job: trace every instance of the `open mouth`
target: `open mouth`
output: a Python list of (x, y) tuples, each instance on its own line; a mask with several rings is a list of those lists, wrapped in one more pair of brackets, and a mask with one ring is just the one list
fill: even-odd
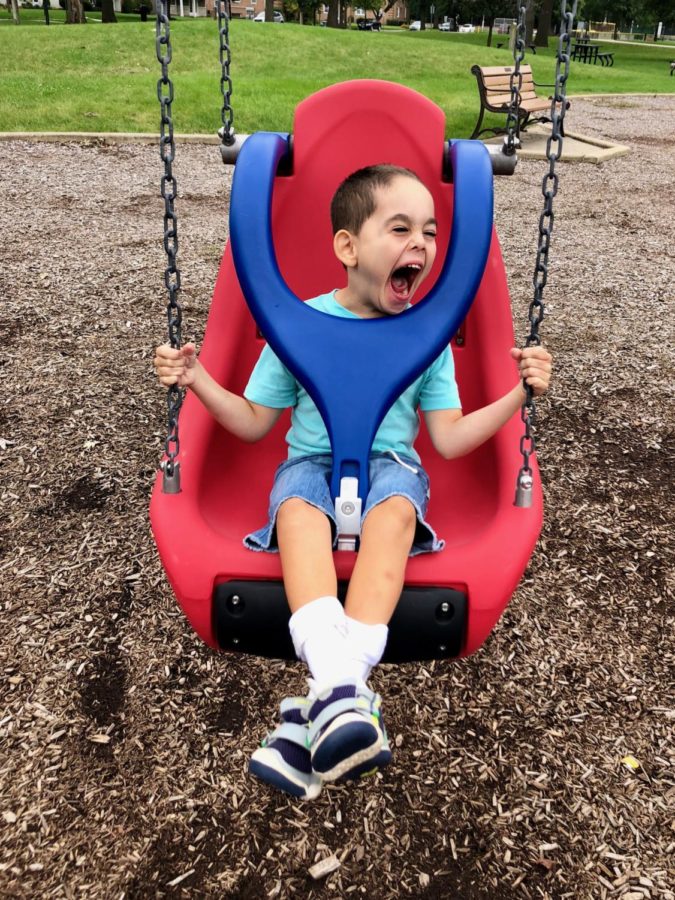
[(411, 295), (414, 283), (422, 268), (421, 264), (409, 264), (395, 269), (390, 278), (392, 289), (396, 297), (401, 300), (407, 300)]

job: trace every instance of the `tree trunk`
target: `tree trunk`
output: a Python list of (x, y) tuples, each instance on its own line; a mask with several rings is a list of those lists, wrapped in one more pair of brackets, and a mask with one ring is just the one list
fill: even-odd
[(537, 33), (535, 41), (535, 46), (544, 48), (548, 47), (548, 40), (550, 33), (550, 28), (553, 9), (553, 0), (543, 0), (539, 14), (538, 21)]
[(331, 28), (335, 28), (339, 27), (338, 18), (338, 9), (340, 0), (329, 0), (329, 4), (327, 18), (327, 27)]
[(50, 16), (49, 12), (50, 8), (50, 4), (49, 0), (43, 0), (43, 10), (45, 18), (45, 23), (48, 27), (50, 24)]
[(427, 0), (423, 0), (420, 4), (420, 9), (419, 13), (420, 17), (420, 30), (426, 30), (427, 19), (429, 12), (429, 4)]
[(532, 40), (534, 25), (534, 0), (528, 0), (526, 10), (526, 31), (525, 42), (527, 48), (532, 44)]
[(265, 0), (265, 22), (274, 22), (274, 0)]
[(19, 15), (18, 0), (11, 0), (11, 11), (12, 17), (14, 24), (19, 25)]
[(81, 0), (67, 0), (66, 15), (66, 24), (85, 24), (86, 21)]
[(113, 0), (102, 0), (102, 23), (116, 23), (117, 21), (114, 8)]
[(493, 28), (494, 20), (490, 18), (489, 25), (488, 35), (487, 42), (487, 46), (490, 47), (492, 46), (492, 42)]

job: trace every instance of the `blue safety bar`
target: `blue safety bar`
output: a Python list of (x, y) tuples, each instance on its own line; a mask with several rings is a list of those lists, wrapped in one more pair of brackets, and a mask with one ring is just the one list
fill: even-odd
[(358, 477), (359, 496), (365, 501), (369, 489), (368, 460), (378, 426), (396, 399), (443, 351), (467, 314), (480, 283), (490, 249), (493, 218), (493, 174), (488, 149), (479, 142), (462, 140), (450, 142), (450, 160), (454, 190), (452, 229), (447, 254), (437, 281), (425, 299), (397, 316), (358, 320), (331, 316), (305, 305), (285, 284), (276, 261), (271, 224), (272, 195), (276, 173), (281, 162), (290, 163), (289, 135), (261, 132), (246, 139), (236, 164), (231, 197), (230, 227), (233, 258), (241, 288), (258, 327), (278, 357), (310, 394), (326, 425), (333, 453), (332, 496), (339, 496), (341, 477)]

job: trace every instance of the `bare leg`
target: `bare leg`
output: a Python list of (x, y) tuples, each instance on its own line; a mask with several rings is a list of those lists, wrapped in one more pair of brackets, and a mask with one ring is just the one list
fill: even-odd
[(332, 552), (332, 538), (330, 522), (324, 513), (299, 498), (291, 498), (281, 505), (278, 512), (276, 526), (285, 590), (291, 612), (320, 597), (337, 595), (337, 580)]
[(352, 618), (367, 624), (387, 624), (393, 614), (402, 590), (408, 556), (414, 537), (416, 526), (416, 511), (405, 497), (395, 496), (379, 504), (370, 511), (364, 522), (359, 552), (350, 583), (344, 610)]

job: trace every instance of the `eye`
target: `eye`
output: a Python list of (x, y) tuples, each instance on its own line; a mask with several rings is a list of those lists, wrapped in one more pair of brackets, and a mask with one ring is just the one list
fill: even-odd
[(399, 225), (394, 227), (393, 230), (396, 233), (406, 233), (408, 230), (406, 226)]
[(437, 235), (436, 231), (432, 230), (428, 230), (424, 232), (425, 236), (431, 239), (435, 239)]

